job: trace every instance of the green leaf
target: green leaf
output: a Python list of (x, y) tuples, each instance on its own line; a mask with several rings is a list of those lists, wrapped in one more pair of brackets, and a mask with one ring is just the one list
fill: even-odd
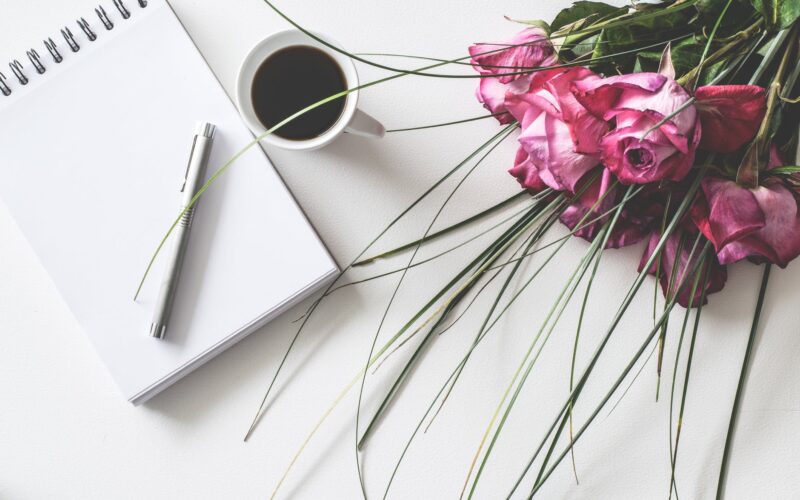
[[(705, 43), (700, 41), (696, 36), (691, 36), (672, 45), (672, 58), (675, 71), (677, 76), (681, 76), (690, 71), (698, 65)], [(656, 50), (649, 50), (638, 53), (636, 57), (636, 63), (634, 71), (641, 71), (654, 72), (658, 70), (660, 60), (662, 55), (662, 51)]]
[(773, 29), (786, 29), (800, 17), (800, 2), (797, 0), (751, 0), (754, 8), (764, 17), (767, 27)]
[(516, 19), (506, 16), (505, 17), (506, 19), (512, 22), (523, 24), (540, 28), (546, 32), (549, 35), (551, 31), (551, 27), (546, 21), (539, 19), (524, 20), (522, 19)]
[(611, 14), (621, 10), (619, 7), (615, 7), (602, 2), (584, 1), (578, 1), (571, 6), (560, 11), (559, 13), (551, 24), (552, 31), (556, 31), (566, 26), (576, 22), (590, 17), (597, 18)]
[[(735, 0), (731, 5), (721, 27), (721, 32), (727, 34), (732, 31), (734, 27), (740, 27), (744, 24), (749, 25), (755, 12), (750, 0)], [(713, 25), (726, 4), (728, 0), (698, 0), (696, 3), (699, 21), (704, 27), (709, 28)]]
[(800, 172), (800, 166), (783, 166), (785, 167), (780, 167), (769, 170), (768, 174), (787, 175), (791, 175)]
[[(608, 73), (615, 71), (626, 73), (632, 72), (637, 66), (643, 69), (647, 67), (654, 71), (658, 68), (663, 46), (653, 50), (651, 54), (643, 54), (641, 61), (636, 53), (616, 55), (642, 46), (642, 40), (652, 40), (653, 34), (657, 33), (665, 43), (670, 39), (687, 33), (693, 14), (688, 10), (679, 10), (653, 17), (649, 12), (644, 12), (622, 24), (607, 27), (603, 29), (595, 46), (593, 57), (612, 57), (612, 62), (603, 68)], [(686, 67), (682, 57), (674, 53), (688, 48), (678, 49), (686, 42), (682, 40), (673, 42), (673, 57), (679, 74), (678, 66)], [(693, 53), (694, 47), (687, 51)]]

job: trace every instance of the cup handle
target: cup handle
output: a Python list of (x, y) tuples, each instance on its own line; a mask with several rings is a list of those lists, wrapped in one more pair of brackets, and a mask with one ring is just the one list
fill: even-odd
[(374, 118), (357, 108), (349, 124), (345, 129), (345, 132), (355, 135), (366, 137), (381, 138), (385, 135), (386, 131), (384, 126)]

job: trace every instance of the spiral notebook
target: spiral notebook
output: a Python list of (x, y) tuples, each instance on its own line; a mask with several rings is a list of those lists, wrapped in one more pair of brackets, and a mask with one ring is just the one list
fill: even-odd
[(235, 163), (203, 197), (198, 209), (167, 339), (160, 341), (146, 335), (163, 263), (158, 259), (138, 301), (132, 297), (150, 256), (179, 211), (180, 191), (196, 121), (209, 121), (218, 125), (209, 174), (254, 138), (167, 3), (163, 1), (117, 0), (51, 33), (47, 39), (2, 71), (0, 92), (0, 196), (127, 399), (140, 404), (323, 285), (338, 273), (337, 266), (261, 149), (254, 146)]

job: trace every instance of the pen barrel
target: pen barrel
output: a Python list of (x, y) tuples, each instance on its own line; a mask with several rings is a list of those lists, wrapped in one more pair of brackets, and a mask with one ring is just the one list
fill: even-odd
[(214, 129), (213, 125), (203, 124), (195, 136), (183, 186), (181, 190), (183, 194), (182, 201), (182, 214), (173, 231), (171, 248), (167, 256), (163, 276), (155, 304), (150, 329), (150, 336), (161, 339), (165, 336), (180, 278), (181, 271), (188, 246), (191, 229), (199, 199), (195, 200), (205, 181), (206, 169), (210, 154)]
[(200, 135), (196, 135), (193, 144), (192, 151), (187, 169), (182, 191), (183, 195), (182, 202), (183, 207), (189, 205), (195, 196), (202, 187), (205, 181), (206, 168), (211, 150), (212, 138)]
[(154, 307), (150, 333), (151, 337), (164, 338), (169, 321), (179, 282), (182, 267), (188, 245), (191, 227), (178, 224), (173, 231), (174, 238), (167, 256), (166, 265)]

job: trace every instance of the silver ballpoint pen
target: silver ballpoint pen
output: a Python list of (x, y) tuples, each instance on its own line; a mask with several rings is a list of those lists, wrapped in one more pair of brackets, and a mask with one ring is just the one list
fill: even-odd
[[(167, 261), (155, 306), (149, 333), (152, 338), (164, 339), (169, 320), (189, 239), (197, 203), (192, 207), (185, 211), (173, 232), (173, 243)], [(188, 206), (203, 184), (206, 170), (212, 146), (215, 126), (209, 123), (199, 123), (196, 129), (192, 148), (181, 192), (183, 193), (181, 210)]]

